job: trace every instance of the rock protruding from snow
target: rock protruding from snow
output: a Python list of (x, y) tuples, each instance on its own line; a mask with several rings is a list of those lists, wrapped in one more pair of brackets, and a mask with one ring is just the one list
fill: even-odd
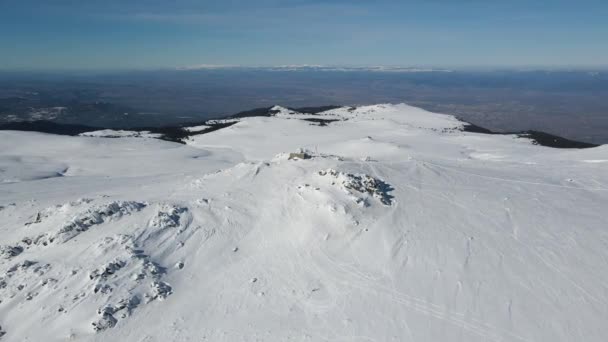
[(115, 305), (109, 304), (104, 306), (97, 311), (97, 313), (100, 317), (99, 319), (91, 323), (95, 332), (99, 332), (108, 329), (112, 328), (118, 323), (118, 319), (114, 316), (120, 313), (119, 318), (125, 318), (131, 315), (133, 309), (135, 309), (141, 302), (138, 296), (132, 296), (127, 298), (122, 299)]
[(6, 259), (10, 259), (17, 256), (23, 252), (24, 248), (18, 245), (14, 245), (16, 246), (0, 246), (0, 256)]
[[(6, 299), (9, 300), (15, 297), (20, 292), (26, 293), (22, 298), (28, 301), (31, 300), (38, 295), (38, 292), (32, 290), (32, 286), (36, 286), (35, 283), (38, 283), (40, 277), (44, 275), (51, 267), (50, 264), (40, 264), (35, 261), (25, 260), (8, 268), (0, 278), (0, 304)], [(46, 279), (39, 284), (45, 286), (52, 280)]]
[(107, 279), (110, 276), (114, 274), (119, 270), (124, 267), (126, 263), (124, 261), (120, 260), (116, 260), (111, 262), (110, 262), (105, 265), (104, 266), (93, 271), (89, 276), (91, 280), (99, 278), (103, 279)]
[(73, 218), (72, 221), (63, 226), (57, 234), (62, 236), (64, 242), (67, 241), (80, 233), (87, 230), (92, 226), (102, 223), (109, 219), (115, 219), (143, 209), (146, 205), (145, 203), (130, 201), (115, 201), (109, 203), (91, 208)]
[(10, 276), (11, 275), (17, 272), (19, 272), (25, 270), (29, 268), (33, 265), (37, 264), (37, 262), (28, 260), (24, 260), (24, 261), (17, 264), (9, 268), (6, 273)]
[(167, 228), (176, 227), (180, 226), (181, 215), (189, 210), (183, 207), (173, 206), (166, 206), (157, 212), (157, 214), (151, 219), (150, 225), (157, 228)]
[(96, 321), (92, 323), (93, 328), (95, 332), (99, 332), (107, 329), (112, 328), (118, 323), (117, 319), (113, 316), (114, 308), (110, 306), (106, 306), (98, 310), (98, 313), (101, 317)]
[(340, 172), (333, 169), (328, 169), (326, 170), (319, 171), (319, 175), (335, 178), (336, 181), (348, 191), (355, 191), (359, 193), (366, 193), (377, 199), (383, 204), (388, 206), (392, 204), (393, 197), (388, 193), (394, 189), (382, 180), (363, 174), (355, 174)]
[(40, 236), (33, 240), (33, 243), (38, 244), (47, 245), (56, 241), (66, 242), (72, 239), (81, 233), (88, 230), (90, 227), (101, 224), (107, 221), (121, 218), (121, 217), (141, 210), (148, 205), (145, 203), (130, 201), (113, 201), (108, 203), (91, 207), (79, 213), (61, 227), (56, 233), (52, 234), (48, 233)]
[(152, 294), (148, 297), (151, 301), (157, 299), (162, 301), (163, 300), (169, 296), (172, 292), (172, 287), (168, 284), (164, 282), (160, 281), (156, 281), (151, 284), (152, 290)]
[[(108, 301), (98, 312), (99, 318), (91, 324), (96, 332), (112, 328), (116, 325), (119, 320), (130, 316), (132, 311), (139, 306), (141, 302), (140, 298), (146, 298), (146, 303), (156, 299), (163, 300), (172, 293), (172, 287), (161, 280), (167, 269), (159, 265), (145, 251), (145, 241), (141, 242), (139, 238), (128, 235), (120, 235), (113, 237), (107, 237), (97, 244), (95, 249), (102, 259), (111, 255), (115, 257), (98, 267), (89, 274), (89, 279), (95, 282), (93, 293), (98, 296), (106, 297)], [(123, 298), (116, 302), (113, 298)]]

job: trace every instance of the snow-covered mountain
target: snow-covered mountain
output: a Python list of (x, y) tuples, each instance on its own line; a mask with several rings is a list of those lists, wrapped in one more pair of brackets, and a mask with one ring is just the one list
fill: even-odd
[(11, 131), (0, 133), (0, 341), (540, 341), (605, 341), (608, 335), (608, 145), (586, 149), (556, 149), (533, 144), (531, 140), (511, 135), (490, 135), (462, 131), (464, 123), (451, 116), (431, 113), (405, 105), (377, 105), (354, 108), (345, 107), (307, 115), (277, 106), (270, 116), (240, 118), (224, 128), (190, 137), (185, 145), (159, 140), (147, 135), (99, 133), (75, 137)]

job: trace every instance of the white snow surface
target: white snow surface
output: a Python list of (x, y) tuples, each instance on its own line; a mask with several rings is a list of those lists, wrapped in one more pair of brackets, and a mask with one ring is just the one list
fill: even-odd
[(212, 126), (204, 125), (197, 125), (199, 126), (185, 127), (184, 126), (184, 130), (188, 131), (189, 132), (198, 132), (203, 131), (210, 128)]
[(81, 133), (80, 136), (91, 137), (119, 138), (129, 137), (148, 138), (158, 138), (162, 135), (157, 133), (152, 133), (148, 131), (141, 131), (119, 130), (105, 129), (101, 130)]
[[(246, 118), (229, 127), (193, 137), (184, 145), (153, 139), (54, 136), (29, 132), (0, 131), (0, 317), (0, 341), (566, 341), (605, 341), (608, 336), (608, 171), (608, 146), (579, 150), (551, 149), (515, 137), (460, 132), (463, 123), (448, 115), (434, 114), (404, 104), (334, 109), (314, 117), (339, 120), (322, 127), (299, 118), (305, 115), (285, 110), (273, 117)], [(289, 153), (305, 150), (312, 158), (288, 160)]]

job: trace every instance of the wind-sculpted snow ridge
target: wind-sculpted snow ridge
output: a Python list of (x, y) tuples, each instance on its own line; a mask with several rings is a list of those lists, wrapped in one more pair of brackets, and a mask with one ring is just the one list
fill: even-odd
[(98, 318), (91, 323), (93, 330), (97, 332), (114, 327), (120, 319), (124, 319), (130, 316), (134, 310), (142, 304), (146, 304), (154, 300), (162, 300), (172, 293), (171, 286), (161, 280), (167, 271), (165, 267), (160, 266), (148, 255), (136, 239), (128, 235), (120, 235), (113, 237), (106, 237), (97, 245), (96, 249), (102, 251), (101, 256), (112, 255), (113, 259), (106, 262), (89, 273), (89, 279), (94, 283), (93, 294), (106, 297), (105, 304), (97, 310)]
[[(38, 212), (26, 227), (39, 228), (45, 225), (53, 226), (57, 220), (76, 212), (57, 232), (44, 234), (36, 239), (23, 238), (25, 248), (20, 245), (5, 245), (0, 249), (4, 262), (0, 262), (0, 271), (5, 270), (0, 277), (0, 304), (29, 306), (23, 303), (43, 303), (42, 314), (64, 324), (72, 323), (72, 328), (76, 328), (83, 320), (88, 320), (91, 331), (98, 333), (115, 327), (130, 316), (143, 305), (156, 301), (162, 301), (173, 293), (173, 287), (164, 278), (171, 270), (158, 262), (154, 256), (165, 251), (172, 252), (184, 245), (178, 237), (188, 239), (192, 235), (184, 234), (192, 223), (186, 207), (160, 202), (145, 226), (129, 228), (121, 220), (148, 208), (148, 203), (132, 201), (114, 201), (82, 208), (94, 200), (82, 199), (64, 204), (52, 206)], [(97, 225), (110, 224), (121, 226), (123, 233), (103, 237), (104, 229), (93, 231), (84, 238), (85, 243), (65, 244)], [(48, 260), (56, 259), (56, 255), (72, 255), (66, 259), (44, 262)], [(47, 247), (38, 250), (32, 247), (39, 244)], [(175, 270), (180, 270), (185, 266), (181, 261)], [(74, 253), (85, 253), (78, 259)], [(22, 260), (10, 263), (14, 259)]]
[(146, 249), (151, 248), (158, 249), (158, 242), (167, 238), (158, 231), (172, 230), (169, 241), (172, 245), (169, 249), (176, 249), (179, 244), (175, 237), (184, 231), (177, 228), (186, 229), (188, 224), (183, 222), (182, 215), (187, 212), (187, 208), (170, 205), (161, 205), (162, 209), (156, 212), (150, 221), (149, 227), (143, 231), (155, 230), (151, 235), (141, 234), (136, 236), (120, 235), (103, 239), (97, 247), (102, 256), (113, 255), (113, 259), (104, 263), (89, 274), (89, 279), (95, 282), (93, 293), (109, 296), (106, 304), (97, 310), (99, 318), (91, 323), (96, 332), (112, 328), (122, 319), (129, 317), (133, 311), (142, 304), (146, 304), (156, 300), (162, 301), (172, 294), (173, 289), (163, 278), (167, 272), (167, 268), (154, 261), (150, 255), (146, 254)]
[(87, 230), (92, 226), (103, 223), (108, 220), (117, 219), (123, 216), (140, 210), (147, 205), (144, 203), (129, 201), (115, 201), (100, 206), (96, 206), (87, 210), (86, 212), (79, 214), (59, 230), (56, 236), (65, 242), (71, 239), (77, 235)]
[[(57, 232), (50, 234), (43, 234), (31, 240), (28, 244), (32, 243), (38, 245), (47, 245), (51, 243), (58, 242), (64, 243), (74, 238), (83, 232), (87, 231), (90, 227), (101, 224), (109, 220), (114, 220), (126, 215), (139, 211), (146, 207), (146, 203), (130, 201), (116, 201), (100, 205), (96, 205), (81, 212), (76, 215), (63, 225)], [(38, 216), (35, 222), (41, 220)]]

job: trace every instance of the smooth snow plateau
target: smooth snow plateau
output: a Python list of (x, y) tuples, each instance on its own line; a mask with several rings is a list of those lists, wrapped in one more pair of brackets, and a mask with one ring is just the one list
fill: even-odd
[[(0, 341), (518, 341), (606, 341), (608, 337), (608, 167), (608, 146), (586, 149), (555, 149), (532, 144), (530, 140), (507, 135), (487, 135), (460, 131), (464, 123), (451, 116), (431, 113), (405, 105), (379, 105), (353, 108), (339, 108), (311, 116), (275, 106), (275, 116), (243, 118), (230, 127), (191, 137), (185, 145), (129, 134), (108, 140), (106, 132), (76, 137), (9, 131), (0, 132), (0, 333)], [(305, 150), (311, 158), (288, 160), (289, 153)], [(335, 119), (326, 127), (302, 119)]]

